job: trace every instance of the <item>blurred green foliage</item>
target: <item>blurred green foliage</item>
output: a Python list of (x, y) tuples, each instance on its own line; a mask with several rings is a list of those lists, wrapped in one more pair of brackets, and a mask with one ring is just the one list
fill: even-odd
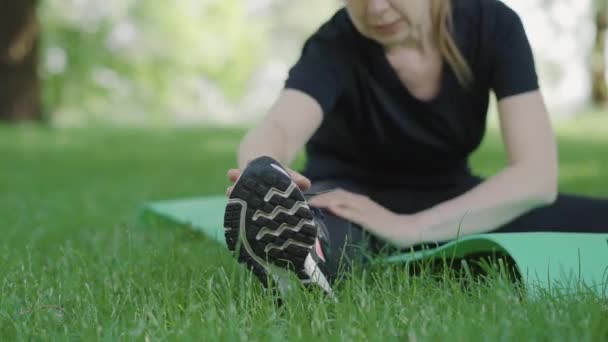
[(141, 120), (161, 122), (168, 119), (168, 114), (191, 108), (197, 108), (200, 101), (204, 101), (202, 86), (212, 84), (229, 100), (236, 99), (246, 91), (247, 81), (267, 53), (267, 26), (262, 19), (249, 17), (246, 2), (241, 0), (175, 0), (171, 2), (132, 0), (41, 0), (39, 11), (43, 27), (42, 58), (42, 75), (44, 83), (43, 99), (47, 110), (69, 124), (85, 121), (118, 121)]
[[(289, 67), (298, 57), (304, 40), (342, 4), (343, 0), (310, 0), (306, 1), (270, 0), (177, 0), (170, 2), (135, 0), (40, 0), (39, 13), (44, 28), (41, 54), (43, 89), (43, 101), (48, 116), (58, 125), (76, 125), (92, 123), (143, 124), (188, 124), (192, 122), (246, 122), (262, 115), (274, 100)], [(525, 14), (531, 39), (536, 45), (538, 67), (544, 94), (552, 112), (569, 113), (578, 111), (588, 96), (588, 91), (572, 82), (586, 79), (590, 38), (590, 27), (579, 32), (558, 20), (575, 9), (578, 17), (590, 20), (591, 7), (608, 0), (587, 0), (580, 7), (575, 0), (504, 0)], [(563, 44), (544, 44), (556, 40), (555, 32), (569, 33)], [(580, 45), (575, 55), (567, 46)], [(547, 21), (558, 26), (546, 30)], [(557, 53), (552, 47), (561, 47), (564, 51)]]

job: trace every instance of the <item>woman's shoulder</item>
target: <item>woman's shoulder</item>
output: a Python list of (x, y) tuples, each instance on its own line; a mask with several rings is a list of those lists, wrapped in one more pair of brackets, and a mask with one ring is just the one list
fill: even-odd
[(320, 26), (310, 37), (321, 41), (332, 42), (337, 42), (352, 39), (355, 35), (355, 29), (345, 8), (340, 8), (327, 20), (320, 25)]
[(320, 57), (322, 56), (334, 60), (339, 60), (343, 62), (353, 58), (359, 54), (360, 50), (365, 48), (368, 44), (355, 28), (345, 8), (341, 8), (334, 13), (329, 19), (324, 22), (310, 35), (305, 40), (302, 50), (303, 55), (314, 55)]
[(500, 0), (452, 0), (453, 6), (453, 16), (457, 39), (464, 46), (470, 46), (476, 49), (477, 52), (492, 51), (504, 43), (506, 38), (514, 34), (521, 36), (522, 40), (525, 33), (522, 21), (518, 13), (506, 3)]
[(460, 22), (478, 23), (482, 24), (481, 28), (484, 29), (484, 26), (497, 26), (520, 20), (517, 12), (505, 2), (501, 0), (452, 0), (454, 11), (455, 20), (461, 19)]
[(321, 24), (317, 30), (306, 38), (305, 46), (313, 45), (335, 53), (342, 54), (346, 53), (351, 54), (356, 51), (366, 48), (370, 43), (368, 39), (364, 37), (358, 32), (350, 18), (349, 14), (343, 6), (335, 12), (330, 18)]

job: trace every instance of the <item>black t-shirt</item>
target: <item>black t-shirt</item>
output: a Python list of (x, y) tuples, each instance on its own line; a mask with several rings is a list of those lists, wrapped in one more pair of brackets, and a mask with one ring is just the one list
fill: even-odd
[(514, 11), (498, 0), (453, 0), (453, 32), (455, 41), (473, 73), (473, 85), (468, 89), (462, 88), (449, 64), (444, 63), (441, 86), (438, 96), (429, 101), (420, 101), (410, 94), (388, 62), (381, 45), (363, 36), (356, 30), (344, 8), (339, 11), (305, 42), (300, 58), (290, 71), (284, 87), (304, 91), (318, 101), (323, 111), (323, 123), (306, 145), (307, 163), (303, 173), (313, 180), (349, 178), (369, 184), (418, 185), (447, 185), (457, 183), (469, 175), (468, 157), (479, 145), (484, 135), (490, 91), (494, 91), (498, 99), (538, 89), (538, 83), (531, 49), (520, 18)]

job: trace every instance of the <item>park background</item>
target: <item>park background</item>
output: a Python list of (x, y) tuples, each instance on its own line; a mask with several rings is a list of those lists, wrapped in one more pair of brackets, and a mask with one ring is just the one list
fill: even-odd
[[(338, 9), (341, 1), (233, 0), (0, 0), (0, 340), (127, 340), (144, 341), (167, 340), (399, 340), (515, 340), (596, 341), (608, 339), (608, 300), (582, 287), (573, 294), (550, 290), (533, 299), (522, 299), (518, 290), (498, 277), (465, 285), (451, 274), (411, 277), (403, 265), (377, 268), (357, 275), (342, 285), (338, 304), (304, 290), (280, 308), (226, 251), (198, 233), (163, 222), (143, 224), (136, 216), (145, 202), (222, 194), (228, 185), (226, 170), (235, 166), (237, 146), (246, 129), (262, 117), (282, 87), (289, 67), (298, 57), (304, 40)], [(608, 115), (606, 81), (606, 25), (608, 0), (506, 0), (521, 16), (534, 51), (539, 75), (558, 139), (560, 158), (560, 191), (608, 198)], [(474, 170), (485, 177), (501, 169), (506, 161), (493, 107), (489, 117), (490, 128), (481, 147), (470, 159)]]

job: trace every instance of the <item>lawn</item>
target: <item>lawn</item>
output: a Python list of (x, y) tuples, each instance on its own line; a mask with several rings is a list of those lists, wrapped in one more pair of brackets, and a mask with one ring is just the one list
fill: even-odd
[[(25, 340), (231, 340), (382, 340), (517, 340), (522, 339), (595, 341), (608, 339), (608, 301), (583, 291), (572, 295), (546, 293), (537, 298), (519, 298), (517, 290), (497, 277), (483, 283), (466, 285), (448, 273), (438, 280), (428, 275), (410, 276), (404, 267), (377, 268), (357, 274), (340, 287), (337, 304), (316, 293), (298, 291), (279, 307), (227, 252), (195, 232), (163, 224), (141, 225), (134, 220), (139, 206), (146, 201), (224, 193), (226, 170), (234, 165), (236, 147), (243, 131), (238, 129), (87, 129), (55, 130), (30, 126), (0, 128), (0, 341)], [(593, 117), (558, 126), (561, 165), (560, 190), (608, 197), (608, 119)], [(502, 166), (505, 160), (498, 134), (492, 130), (472, 160), (474, 169), (487, 176)]]

